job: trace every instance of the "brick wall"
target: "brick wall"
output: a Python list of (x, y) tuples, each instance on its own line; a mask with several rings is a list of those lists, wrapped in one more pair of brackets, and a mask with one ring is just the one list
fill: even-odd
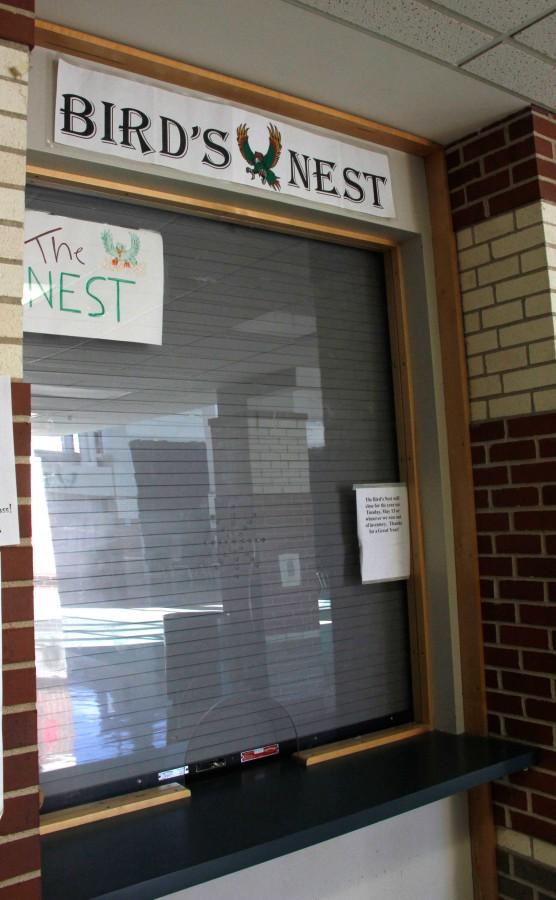
[(541, 199), (556, 202), (556, 115), (539, 109), (530, 108), (490, 126), (447, 148), (447, 160), (454, 226), (457, 230)]
[(36, 725), (30, 496), (30, 393), (28, 387), (18, 382), (22, 374), (22, 342), (21, 301), (25, 167), (28, 49), (33, 37), (33, 0), (13, 0), (1, 4), (0, 15), (0, 372), (13, 378), (12, 395), (21, 546), (1, 549), (2, 583), (3, 725), (4, 812), (0, 822), (0, 900), (38, 900), (41, 894), (38, 825), (38, 769)]

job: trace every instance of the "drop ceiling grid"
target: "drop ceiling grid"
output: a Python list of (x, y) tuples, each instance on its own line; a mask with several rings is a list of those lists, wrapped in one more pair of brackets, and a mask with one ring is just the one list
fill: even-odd
[(285, 0), (406, 48), (506, 90), (524, 99), (551, 109), (556, 109), (556, 3), (551, 0), (459, 0), (353, 0)]

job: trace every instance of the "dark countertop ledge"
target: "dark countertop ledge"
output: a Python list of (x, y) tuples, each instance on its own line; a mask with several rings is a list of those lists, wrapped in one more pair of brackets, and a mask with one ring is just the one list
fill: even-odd
[(271, 859), (409, 811), (531, 766), (535, 762), (536, 750), (503, 740), (433, 732), (406, 741), (306, 768), (287, 758), (253, 765), (192, 783), (191, 799), (54, 834), (42, 838), (43, 900), (60, 900), (61, 896), (78, 900), (150, 900)]

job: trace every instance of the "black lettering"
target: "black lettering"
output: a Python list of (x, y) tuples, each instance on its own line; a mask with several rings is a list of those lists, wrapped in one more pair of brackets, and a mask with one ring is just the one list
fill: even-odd
[(343, 193), (344, 198), (356, 203), (361, 203), (365, 197), (365, 193), (362, 187), (354, 178), (360, 178), (361, 174), (362, 173), (350, 167), (346, 167), (343, 171), (343, 176), (346, 184), (357, 192), (357, 196), (353, 196), (346, 188)]
[[(336, 164), (332, 162), (315, 158), (315, 175), (317, 183), (316, 191), (320, 193), (329, 194), (339, 196), (339, 194), (335, 187), (327, 188), (324, 186), (326, 182), (330, 182), (332, 178), (332, 172), (336, 169)], [(325, 171), (324, 167), (329, 167), (329, 171)]]
[(291, 186), (299, 187), (296, 181), (296, 172), (302, 182), (302, 186), (307, 190), (310, 190), (310, 179), (309, 164), (311, 159), (312, 158), (302, 153), (303, 161), (303, 166), (300, 160), (300, 156), (297, 152), (290, 150), (290, 179), (288, 183)]
[(108, 143), (115, 144), (116, 142), (113, 136), (113, 111), (116, 105), (107, 101), (101, 101), (104, 108), (104, 132), (101, 141)]
[[(162, 129), (161, 131), (162, 139), (161, 154), (170, 157), (181, 158), (186, 154), (188, 147), (188, 140), (186, 132), (180, 123), (172, 119), (165, 116), (161, 116)], [(178, 139), (178, 147), (174, 150), (171, 149), (171, 129), (170, 125), (177, 131)]]
[[(63, 133), (87, 139), (93, 137), (96, 132), (96, 125), (92, 119), (95, 109), (94, 104), (86, 98), (75, 94), (63, 94), (64, 104), (60, 111), (63, 115), (63, 128), (61, 129)], [(84, 124), (80, 131), (76, 126), (80, 122)], [(80, 109), (76, 108), (76, 103), (82, 104)]]
[(380, 202), (379, 185), (378, 183), (386, 184), (387, 180), (386, 177), (363, 172), (363, 175), (366, 180), (371, 180), (373, 188), (373, 206), (380, 208), (383, 208), (383, 204)]
[[(122, 107), (122, 123), (119, 127), (122, 133), (121, 146), (132, 149), (136, 149), (131, 139), (133, 133), (137, 136), (139, 143), (139, 148), (144, 156), (154, 152), (154, 148), (152, 147), (144, 136), (143, 132), (149, 129), (151, 125), (150, 117), (141, 110), (134, 108)], [(134, 118), (136, 118), (135, 124), (132, 124)]]
[(231, 155), (228, 149), (221, 144), (217, 143), (213, 140), (213, 136), (217, 135), (223, 142), (227, 140), (229, 135), (228, 133), (214, 128), (208, 128), (203, 133), (203, 139), (207, 148), (220, 155), (222, 161), (216, 161), (206, 152), (202, 159), (203, 163), (214, 168), (222, 169), (228, 167), (231, 162)]

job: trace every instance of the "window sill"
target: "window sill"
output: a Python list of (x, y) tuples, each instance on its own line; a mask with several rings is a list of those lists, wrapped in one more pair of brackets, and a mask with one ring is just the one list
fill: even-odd
[(526, 746), (496, 739), (431, 732), (417, 738), (305, 769), (288, 758), (250, 767), (194, 783), (191, 799), (170, 807), (153, 809), (43, 837), (43, 900), (69, 896), (74, 900), (150, 900), (222, 876), (383, 820), (529, 767), (535, 760), (535, 751)]

